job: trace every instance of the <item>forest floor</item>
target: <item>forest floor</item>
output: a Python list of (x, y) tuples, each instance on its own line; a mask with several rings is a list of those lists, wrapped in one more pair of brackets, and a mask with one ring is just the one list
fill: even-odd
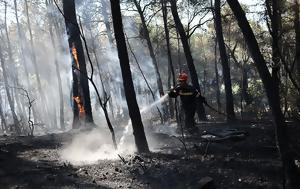
[[(219, 123), (202, 123), (197, 125), (199, 129), (199, 134), (186, 136), (185, 140), (187, 151), (182, 144), (180, 135), (176, 137), (161, 133), (154, 133), (153, 137), (160, 141), (161, 145), (154, 153), (142, 155), (130, 155), (114, 160), (101, 160), (91, 165), (73, 165), (59, 160), (58, 151), (63, 144), (72, 137), (72, 133), (51, 134), (35, 137), (24, 137), (0, 136), (0, 188), (120, 188), (159, 188), (163, 189), (172, 188), (191, 188), (239, 188), (243, 189), (250, 188), (258, 188), (271, 189), (282, 188), (281, 164), (275, 143), (275, 137), (274, 128), (270, 122), (252, 122), (231, 124)], [(215, 141), (211, 138), (202, 138), (201, 135), (220, 131), (225, 129), (236, 129), (242, 133), (242, 137), (224, 138)], [(299, 128), (290, 125), (291, 134), (295, 135), (295, 143), (300, 145)]]

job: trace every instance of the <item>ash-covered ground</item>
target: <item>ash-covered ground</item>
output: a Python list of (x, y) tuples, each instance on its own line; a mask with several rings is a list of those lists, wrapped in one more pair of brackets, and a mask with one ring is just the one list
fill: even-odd
[[(180, 135), (172, 135), (161, 132), (155, 132), (148, 136), (152, 153), (146, 154), (122, 153), (119, 157), (118, 153), (105, 157), (89, 159), (90, 154), (84, 151), (86, 157), (89, 161), (84, 163), (79, 161), (72, 162), (65, 159), (64, 151), (71, 143), (75, 149), (80, 142), (74, 144), (74, 138), (79, 132), (71, 132), (33, 137), (22, 136), (24, 137), (0, 136), (0, 188), (129, 188), (151, 188), (155, 189), (180, 188), (262, 188), (282, 188), (282, 179), (281, 164), (275, 142), (274, 128), (270, 122), (261, 123), (238, 123), (234, 124), (216, 123), (204, 123), (198, 124), (199, 132), (194, 135), (186, 135), (183, 141)], [(233, 137), (227, 137), (221, 133), (225, 130), (239, 133)], [(93, 145), (90, 150), (98, 151), (99, 147)], [(109, 145), (107, 150), (98, 154), (110, 153)], [(295, 143), (299, 143), (300, 137), (295, 137)], [(218, 134), (217, 138), (210, 135), (214, 133)], [(91, 145), (97, 141), (89, 141)], [(126, 153), (126, 148), (121, 150)], [(82, 143), (87, 142), (82, 139)]]

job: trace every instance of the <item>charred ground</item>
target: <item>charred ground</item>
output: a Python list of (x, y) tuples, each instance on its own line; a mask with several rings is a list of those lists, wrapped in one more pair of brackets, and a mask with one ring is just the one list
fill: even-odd
[[(281, 162), (276, 148), (274, 128), (270, 122), (259, 122), (255, 123), (238, 123), (234, 124), (216, 123), (206, 123), (198, 124), (199, 134), (185, 137), (187, 152), (180, 141), (180, 136), (175, 137), (160, 133), (154, 133), (153, 138), (162, 142), (158, 150), (150, 154), (124, 156), (116, 160), (102, 160), (92, 165), (73, 166), (67, 162), (60, 161), (59, 150), (64, 143), (72, 138), (73, 133), (52, 134), (36, 137), (23, 137), (1, 136), (0, 145), (0, 182), (1, 188), (282, 188), (282, 181)], [(227, 129), (236, 129), (247, 132), (246, 138), (232, 138), (216, 141), (209, 141), (200, 137), (203, 133), (207, 133)], [(294, 144), (299, 143), (299, 137), (295, 136), (297, 127), (290, 126), (290, 130), (294, 137)]]

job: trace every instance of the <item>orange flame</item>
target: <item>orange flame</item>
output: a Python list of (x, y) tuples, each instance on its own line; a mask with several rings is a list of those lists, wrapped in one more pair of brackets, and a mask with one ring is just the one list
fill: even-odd
[(85, 114), (85, 110), (82, 102), (81, 101), (80, 97), (78, 96), (77, 96), (73, 97), (73, 98), (77, 104), (79, 111), (79, 117), (83, 117)]
[(76, 64), (76, 65), (79, 70), (79, 63), (78, 59), (77, 50), (74, 43), (72, 45), (72, 54)]

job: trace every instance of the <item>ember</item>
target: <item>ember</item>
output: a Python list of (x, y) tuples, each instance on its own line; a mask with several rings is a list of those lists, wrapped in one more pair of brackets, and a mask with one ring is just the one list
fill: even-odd
[(79, 111), (79, 117), (84, 117), (85, 113), (85, 110), (82, 102), (79, 96), (76, 96), (72, 98), (74, 99), (74, 100), (77, 104)]
[(76, 66), (79, 70), (79, 63), (77, 54), (77, 50), (74, 43), (72, 45), (72, 54), (76, 64)]

